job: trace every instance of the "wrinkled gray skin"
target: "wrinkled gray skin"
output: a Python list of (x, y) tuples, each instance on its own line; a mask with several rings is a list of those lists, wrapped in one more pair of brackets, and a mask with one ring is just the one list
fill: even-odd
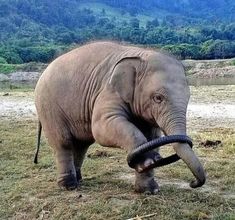
[[(167, 55), (150, 50), (107, 42), (98, 42), (86, 45), (72, 51), (58, 58), (48, 66), (42, 75), (35, 89), (37, 113), (45, 134), (55, 153), (58, 175), (58, 185), (67, 189), (73, 189), (77, 187), (81, 178), (80, 171), (87, 148), (95, 141), (104, 146), (122, 148), (129, 152), (149, 140), (160, 136), (161, 130), (165, 135), (186, 134), (186, 111), (190, 94), (183, 66), (179, 61)], [(139, 174), (155, 160), (159, 159), (159, 153), (151, 152), (145, 155), (136, 167), (135, 176), (136, 174), (135, 188), (136, 192), (149, 192), (155, 194), (158, 190), (158, 186), (154, 179), (154, 174), (152, 170)], [(195, 182), (190, 185), (196, 187), (205, 182), (205, 176), (203, 168), (195, 154), (187, 144), (174, 144), (174, 149), (178, 155), (185, 162), (196, 178)]]

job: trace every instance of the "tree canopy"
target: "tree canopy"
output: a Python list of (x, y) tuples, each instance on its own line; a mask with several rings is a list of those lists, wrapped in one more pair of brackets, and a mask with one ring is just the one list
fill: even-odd
[(135, 44), (151, 47), (162, 48), (171, 52), (180, 58), (204, 59), (225, 58), (235, 57), (235, 2), (231, 0), (189, 0), (185, 1), (173, 0), (150, 0), (146, 1), (138, 0), (133, 1), (129, 0), (95, 0), (91, 1), (79, 0), (57, 0), (53, 1), (43, 0), (0, 0), (0, 63), (21, 63), (34, 61), (39, 62), (48, 62), (65, 51), (76, 46), (92, 40), (115, 40), (129, 42)]

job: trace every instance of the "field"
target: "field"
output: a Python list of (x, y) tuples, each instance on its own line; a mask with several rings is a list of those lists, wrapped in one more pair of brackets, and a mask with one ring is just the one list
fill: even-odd
[[(181, 161), (171, 165), (157, 169), (155, 173), (161, 190), (157, 196), (136, 194), (133, 190), (134, 177), (133, 172), (127, 165), (125, 152), (116, 149), (106, 148), (96, 145), (91, 146), (83, 167), (83, 180), (81, 188), (76, 191), (61, 191), (56, 184), (56, 172), (52, 151), (43, 136), (38, 165), (33, 164), (37, 130), (36, 129), (37, 124), (35, 110), (33, 106), (33, 90), (23, 89), (5, 90), (0, 92), (0, 219), (134, 219), (138, 220), (143, 219), (214, 219), (221, 220), (235, 219), (235, 106), (235, 86), (204, 86), (191, 88), (192, 93), (188, 116), (188, 127), (189, 135), (194, 139), (194, 149), (205, 167), (207, 174), (207, 182), (201, 189), (191, 189), (188, 185), (189, 181), (193, 178), (191, 173)], [(205, 144), (206, 140), (216, 141), (221, 140), (221, 144), (213, 146)], [(196, 110), (202, 106), (203, 111)], [(163, 153), (169, 153), (170, 149)]]

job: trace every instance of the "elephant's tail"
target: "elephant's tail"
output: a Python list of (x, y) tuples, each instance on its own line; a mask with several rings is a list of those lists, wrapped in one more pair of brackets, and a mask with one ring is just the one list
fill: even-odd
[(38, 121), (38, 133), (37, 142), (37, 146), (34, 158), (34, 163), (37, 164), (38, 162), (38, 156), (40, 145), (40, 140), (41, 136), (42, 126), (40, 121)]

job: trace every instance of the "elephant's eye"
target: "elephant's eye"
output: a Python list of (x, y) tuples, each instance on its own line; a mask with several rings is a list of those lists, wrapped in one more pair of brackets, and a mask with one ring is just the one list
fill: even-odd
[(159, 104), (160, 103), (163, 101), (164, 97), (162, 95), (158, 94), (157, 94), (155, 95), (154, 95), (152, 99), (153, 99), (154, 102)]

